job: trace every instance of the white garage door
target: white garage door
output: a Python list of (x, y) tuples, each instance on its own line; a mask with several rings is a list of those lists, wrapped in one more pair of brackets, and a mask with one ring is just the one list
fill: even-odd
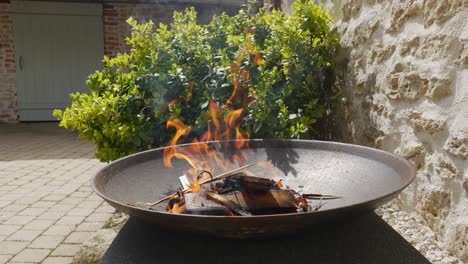
[(70, 93), (78, 91), (87, 91), (85, 84), (88, 75), (98, 69), (102, 68), (103, 43), (102, 8), (99, 4), (12, 1), (12, 7), (14, 14), (14, 22), (18, 108), (21, 121), (40, 121), (55, 120), (52, 115), (52, 111), (58, 108), (62, 109), (70, 105)]

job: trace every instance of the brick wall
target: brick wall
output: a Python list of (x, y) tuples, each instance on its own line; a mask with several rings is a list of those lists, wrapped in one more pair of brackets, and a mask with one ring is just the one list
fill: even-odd
[(0, 0), (0, 123), (9, 122), (17, 122), (16, 84), (15, 69), (15, 54), (13, 36), (13, 28), (12, 17), (9, 3), (2, 3)]
[[(162, 22), (166, 24), (170, 23), (174, 11), (182, 11), (194, 4), (189, 4), (184, 1), (178, 2), (172, 1), (171, 3), (139, 4), (107, 3), (103, 5), (104, 37), (104, 54), (110, 56), (114, 56), (119, 53), (127, 51), (128, 47), (125, 43), (125, 39), (130, 33), (130, 28), (126, 21), (127, 18), (131, 16), (141, 23), (151, 20), (157, 25)], [(202, 4), (195, 5), (200, 22), (205, 23), (209, 22), (213, 14), (218, 14), (225, 11), (229, 14), (235, 13), (240, 8), (240, 2), (238, 5)]]

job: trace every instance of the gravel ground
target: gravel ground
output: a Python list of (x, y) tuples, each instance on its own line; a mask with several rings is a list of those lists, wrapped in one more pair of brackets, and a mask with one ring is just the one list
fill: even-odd
[(442, 243), (436, 240), (436, 236), (430, 228), (422, 224), (418, 218), (409, 213), (402, 211), (393, 203), (389, 203), (375, 211), (379, 215), (401, 235), (408, 241), (430, 261), (430, 262), (438, 264), (462, 264), (465, 263), (446, 250), (443, 249)]

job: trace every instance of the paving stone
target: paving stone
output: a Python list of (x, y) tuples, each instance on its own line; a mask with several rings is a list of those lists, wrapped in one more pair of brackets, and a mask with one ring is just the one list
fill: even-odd
[(76, 205), (83, 201), (84, 199), (85, 198), (77, 197), (68, 197), (66, 198), (61, 201), (60, 200), (60, 204), (67, 204)]
[(93, 191), (90, 185), (89, 184), (84, 186), (83, 186), (79, 188), (79, 191), (83, 191), (92, 193)]
[(0, 254), (10, 255), (11, 254), (12, 255), (16, 254), (22, 250), (27, 246), (29, 242), (9, 241), (3, 241), (1, 242), (0, 243)]
[(0, 254), (0, 264), (6, 264), (8, 261), (10, 259), (14, 256), (12, 255)]
[(74, 255), (75, 257), (76, 251), (77, 253), (81, 246), (80, 244), (60, 244), (51, 254), (51, 256), (68, 256), (73, 257)]
[(21, 262), (40, 262), (48, 256), (51, 250), (45, 249), (32, 249), (28, 248), (22, 251), (12, 259), (12, 261)]
[(38, 178), (32, 181), (32, 183), (39, 183), (44, 184), (50, 181), (51, 181), (51, 179), (45, 178), (40, 177), (42, 178)]
[(76, 227), (75, 231), (96, 231), (102, 228), (106, 222), (84, 222), (82, 223)]
[(11, 182), (7, 185), (0, 186), (0, 191), (10, 191), (15, 189), (19, 187), (18, 186), (13, 184), (13, 182), (12, 184)]
[(47, 171), (43, 171), (35, 170), (37, 171), (33, 171), (26, 175), (29, 176), (34, 176), (38, 177), (39, 176), (43, 176), (48, 174)]
[(50, 192), (48, 191), (44, 191), (39, 188), (44, 187), (42, 186), (38, 188), (33, 189), (35, 190), (31, 192), (30, 196), (40, 197), (41, 199), (46, 196), (50, 194)]
[[(70, 234), (71, 232), (75, 230), (75, 226), (73, 225), (55, 225), (53, 226), (52, 226), (43, 233), (43, 235), (52, 236), (66, 236)], [(89, 230), (85, 230), (83, 231), (87, 231)]]
[(16, 187), (12, 189), (14, 189), (19, 186), (20, 186), (29, 182), (28, 180), (16, 180), (9, 182), (9, 185), (12, 185)]
[(0, 212), (0, 222), (3, 222), (9, 220), (9, 219), (17, 214), (17, 212), (2, 212), (4, 211)]
[(103, 199), (97, 195), (93, 193), (94, 194), (91, 194), (88, 198), (87, 196), (86, 200), (93, 201), (101, 201), (101, 203)]
[(16, 231), (22, 227), (19, 225), (9, 225), (2, 223), (0, 226), (0, 235), (4, 236), (8, 236), (12, 234)]
[(40, 196), (25, 196), (27, 197), (23, 197), (14, 201), (15, 204), (25, 204), (29, 205), (38, 201), (41, 200), (42, 197)]
[(7, 238), (8, 242), (9, 240), (20, 241), (32, 241), (42, 233), (42, 230), (24, 230), (22, 229), (14, 233), (9, 237)]
[(95, 210), (91, 209), (79, 208), (75, 208), (66, 213), (66, 215), (77, 216), (88, 216)]
[(23, 216), (18, 215), (11, 217), (6, 221), (2, 224), (11, 225), (24, 225), (26, 224), (35, 218), (35, 216)]
[(44, 230), (51, 226), (55, 221), (53, 220), (37, 220), (37, 219), (32, 221), (23, 227), (23, 229), (28, 230)]
[(95, 212), (98, 213), (115, 213), (116, 211), (117, 210), (113, 207), (107, 204), (103, 204), (103, 205), (96, 209)]
[(95, 232), (84, 232), (78, 231), (80, 232), (73, 232), (65, 239), (65, 243), (76, 244), (80, 244), (84, 242), (91, 237), (94, 233)]
[(77, 208), (82, 208), (95, 209), (99, 207), (101, 205), (102, 201), (83, 201), (78, 204), (77, 203)]
[(55, 248), (64, 240), (65, 236), (47, 236), (41, 235), (32, 242), (28, 247), (31, 248), (42, 248), (53, 249)]
[[(37, 190), (49, 193), (53, 190), (54, 187), (52, 186), (43, 186), (41, 187)], [(58, 202), (56, 201), (44, 201), (47, 202)], [(43, 199), (45, 197), (44, 195)], [(41, 201), (43, 201), (42, 199)]]
[[(48, 183), (47, 184), (47, 185), (52, 186), (62, 186), (67, 183), (67, 181), (59, 180), (53, 180)], [(55, 191), (55, 188), (54, 189)]]
[(30, 188), (20, 187), (22, 188), (19, 188), (15, 190), (15, 194), (28, 194), (34, 191), (36, 189)]
[(38, 216), (45, 212), (48, 209), (46, 208), (28, 208), (17, 214), (19, 215), (34, 216)]
[(56, 204), (56, 202), (48, 201), (39, 201), (35, 203), (30, 206), (32, 208), (49, 208)]
[(14, 201), (0, 201), (0, 208), (6, 207), (7, 206), (13, 202)]
[(75, 193), (70, 194), (70, 197), (84, 198), (88, 197), (91, 193), (92, 192), (87, 192), (79, 191), (80, 190), (73, 192)]
[(56, 212), (46, 211), (41, 215), (37, 217), (37, 219), (42, 220), (57, 220), (64, 216), (65, 214), (65, 212)]
[(61, 186), (63, 187), (56, 189), (57, 190), (53, 191), (53, 194), (63, 195), (67, 195), (67, 196), (71, 194), (76, 191), (78, 187), (69, 187)]
[[(32, 183), (28, 180), (23, 180), (25, 181), (21, 181), (21, 188), (17, 188), (19, 189), (23, 188), (32, 189), (36, 189), (42, 185), (36, 183)], [(10, 184), (13, 183), (15, 182), (10, 182)]]
[(23, 197), (21, 196), (23, 195), (17, 194), (13, 194), (7, 193), (7, 194), (0, 196), (0, 201), (15, 201)]
[(25, 209), (29, 205), (21, 204), (11, 204), (1, 209), (2, 212), (19, 212)]
[[(11, 181), (11, 179), (4, 177), (1, 175), (0, 176), (0, 184), (5, 185), (9, 182)], [(1, 192), (0, 195), (2, 195), (6, 193), (5, 191), (0, 191)]]
[(65, 204), (59, 203), (50, 208), (48, 211), (53, 212), (63, 212), (65, 213), (69, 211), (76, 206), (73, 204)]
[(73, 260), (73, 258), (71, 257), (48, 257), (41, 263), (44, 264), (71, 264)]
[(86, 218), (83, 216), (64, 216), (59, 220), (58, 220), (56, 224), (59, 225), (77, 225), (81, 223)]
[(106, 221), (113, 215), (109, 213), (93, 213), (93, 214), (89, 216), (86, 220), (87, 221)]
[[(100, 209), (99, 213), (111, 213), (104, 208), (100, 208), (103, 200), (94, 194), (89, 184), (89, 180), (103, 164), (97, 161), (94, 157), (95, 148), (92, 144), (76, 139), (76, 134), (57, 128), (57, 124), (41, 124), (27, 125), (20, 124), (13, 126), (4, 126), (0, 131), (0, 263), (72, 263), (72, 258), (81, 246), (79, 242), (104, 225), (104, 221), (83, 223), (96, 209)], [(35, 133), (35, 127), (39, 127), (46, 130)], [(76, 244), (64, 243), (65, 239)], [(5, 128), (11, 132), (4, 134)], [(98, 214), (97, 218), (107, 216)], [(56, 253), (50, 255), (51, 251)]]
[(44, 201), (59, 201), (63, 200), (66, 196), (67, 195), (59, 194), (52, 194), (48, 195), (45, 197), (41, 199)]

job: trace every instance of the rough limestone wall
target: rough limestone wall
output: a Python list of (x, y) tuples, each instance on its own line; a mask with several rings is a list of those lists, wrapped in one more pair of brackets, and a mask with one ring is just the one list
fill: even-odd
[(342, 130), (350, 142), (372, 146), (396, 153), (406, 158), (418, 168), (417, 179), (398, 199), (400, 208), (416, 214), (424, 223), (432, 229), (445, 248), (463, 260), (468, 261), (468, 76), (468, 0), (407, 0), (395, 1), (373, 0), (327, 0), (325, 5), (336, 19), (336, 29), (341, 37), (342, 49), (337, 63), (340, 85), (344, 91), (348, 107), (346, 114), (347, 121)]
[(0, 3), (0, 123), (9, 122), (17, 122), (16, 92), (15, 57), (13, 27), (11, 11), (9, 3)]
[(125, 40), (130, 34), (130, 27), (125, 21), (131, 16), (141, 23), (147, 22), (151, 20), (157, 25), (160, 23), (168, 24), (172, 21), (173, 11), (182, 11), (189, 7), (194, 6), (197, 11), (200, 23), (206, 23), (210, 21), (213, 14), (218, 14), (224, 11), (230, 14), (235, 13), (243, 3), (243, 0), (235, 1), (228, 1), (225, 5), (215, 1), (203, 1), (206, 3), (196, 4), (186, 1), (172, 1), (165, 3), (157, 3), (149, 4), (139, 3), (135, 4), (121, 3), (111, 3), (103, 5), (104, 39), (104, 54), (110, 56), (114, 56), (119, 53), (127, 51), (129, 47), (126, 45)]

